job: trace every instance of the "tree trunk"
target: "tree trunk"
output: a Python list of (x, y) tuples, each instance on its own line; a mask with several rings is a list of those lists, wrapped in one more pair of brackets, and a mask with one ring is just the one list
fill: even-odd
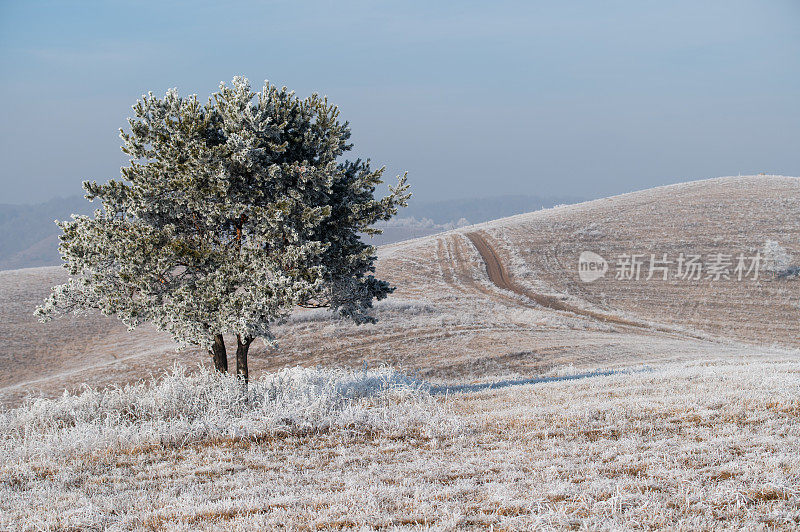
[(228, 371), (227, 355), (223, 337), (220, 333), (214, 336), (214, 342), (210, 350), (213, 360), (215, 369), (220, 372), (225, 373)]
[(250, 345), (254, 339), (254, 338), (245, 337), (243, 341), (241, 336), (237, 334), (236, 370), (237, 376), (243, 379), (244, 383), (249, 382), (249, 374), (247, 357)]

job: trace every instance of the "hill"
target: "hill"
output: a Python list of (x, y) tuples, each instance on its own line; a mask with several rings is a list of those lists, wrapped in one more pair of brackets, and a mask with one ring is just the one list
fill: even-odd
[[(613, 264), (605, 277), (588, 284), (580, 281), (577, 262), (582, 251), (591, 251), (612, 261), (625, 254), (654, 255), (676, 261), (679, 255), (756, 254), (767, 240), (777, 241), (800, 257), (800, 180), (775, 175), (715, 179), (665, 187), (520, 215), (383, 247), (379, 249), (378, 274), (399, 286), (393, 297), (377, 305), (378, 325), (355, 326), (332, 319), (323, 310), (301, 312), (276, 328), (279, 350), (254, 345), (251, 354), (253, 371), (272, 371), (288, 365), (342, 364), (357, 367), (384, 363), (429, 379), (483, 378), (487, 375), (511, 377), (541, 373), (564, 364), (579, 367), (614, 366), (658, 360), (676, 360), (741, 349), (742, 344), (799, 348), (798, 280), (764, 274), (759, 278), (733, 279), (616, 279)], [(35, 323), (31, 310), (64, 275), (57, 267), (0, 272), (0, 336), (5, 340), (0, 348), (0, 395), (10, 405), (32, 390), (52, 394), (85, 382), (104, 384), (131, 381), (170, 366), (175, 360), (206, 363), (206, 354), (193, 349), (179, 354), (166, 336), (147, 327), (130, 333), (115, 321), (98, 316), (64, 319), (48, 324)]]
[[(207, 371), (208, 355), (194, 350), (177, 354), (167, 336), (145, 327), (129, 334), (113, 320), (94, 315), (39, 325), (30, 310), (64, 274), (55, 267), (0, 272), (0, 400), (15, 407), (0, 412), (0, 529), (205, 529), (246, 530), (271, 528), (506, 529), (796, 529), (800, 522), (800, 404), (797, 399), (799, 282), (792, 261), (782, 261), (783, 272), (722, 273), (717, 255), (755, 257), (769, 239), (797, 257), (800, 179), (773, 176), (719, 179), (665, 187), (468, 226), (379, 248), (378, 273), (398, 285), (396, 294), (376, 306), (378, 324), (356, 327), (318, 310), (301, 311), (276, 328), (280, 350), (252, 349), (250, 386)], [(651, 255), (665, 262), (669, 276), (629, 273), (632, 256), (649, 260)], [(680, 256), (700, 256), (701, 276), (684, 278), (677, 271)], [(162, 374), (178, 359), (189, 367)], [(31, 391), (51, 397), (20, 401)]]
[(44, 203), (29, 205), (20, 205), (0, 204), (0, 270), (16, 269), (59, 264), (58, 245), (58, 228), (53, 221), (70, 219), (71, 214), (90, 214), (94, 207), (80, 195), (65, 198), (56, 198)]

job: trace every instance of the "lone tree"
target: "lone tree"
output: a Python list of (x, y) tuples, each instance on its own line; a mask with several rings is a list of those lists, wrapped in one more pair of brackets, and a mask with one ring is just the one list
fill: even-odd
[(135, 118), (129, 118), (130, 132), (120, 131), (123, 152), (130, 156), (130, 165), (122, 169), (122, 179), (103, 184), (83, 182), (87, 199), (103, 202), (93, 217), (75, 216), (61, 223), (60, 252), (71, 277), (65, 285), (57, 286), (36, 312), (43, 322), (60, 313), (99, 309), (104, 315), (115, 315), (131, 329), (144, 322), (151, 322), (182, 344), (201, 345), (210, 351), (216, 369), (225, 373), (228, 368), (223, 333), (236, 335), (236, 374), (248, 381), (248, 348), (256, 338), (273, 341), (270, 325), (286, 316), (296, 307), (326, 307), (358, 323), (375, 321), (369, 314), (373, 300), (385, 298), (394, 289), (374, 276), (375, 248), (362, 242), (358, 234), (378, 234), (373, 223), (391, 218), (410, 196), (405, 174), (383, 199), (373, 197), (385, 169), (372, 169), (369, 160), (340, 161), (340, 157), (351, 148), (349, 122), (340, 122), (338, 108), (316, 94), (304, 99), (268, 83), (255, 94), (246, 79), (235, 77), (230, 87), (223, 83), (204, 106), (195, 95), (183, 98), (173, 88), (161, 99), (149, 93), (134, 105)]

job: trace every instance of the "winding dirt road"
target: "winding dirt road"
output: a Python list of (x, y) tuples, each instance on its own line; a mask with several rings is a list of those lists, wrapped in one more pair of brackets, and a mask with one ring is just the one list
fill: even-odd
[(528, 298), (543, 307), (587, 317), (607, 323), (656, 331), (701, 339), (701, 337), (667, 327), (650, 325), (645, 323), (633, 321), (615, 316), (584, 309), (569, 304), (554, 296), (539, 294), (529, 291), (513, 281), (512, 277), (500, 260), (495, 250), (481, 232), (466, 233), (467, 238), (471, 241), (484, 261), (489, 278), (499, 288), (510, 291)]

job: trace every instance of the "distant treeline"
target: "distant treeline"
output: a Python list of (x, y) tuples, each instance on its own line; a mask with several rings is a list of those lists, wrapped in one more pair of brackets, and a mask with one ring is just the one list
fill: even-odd
[(569, 204), (583, 201), (584, 198), (572, 197), (548, 197), (517, 195), (506, 195), (502, 196), (434, 201), (417, 201), (412, 197), (407, 208), (403, 209), (397, 216), (402, 217), (412, 217), (418, 220), (429, 219), (438, 224), (457, 224), (458, 220), (463, 218), (474, 224), (551, 207), (561, 204)]

